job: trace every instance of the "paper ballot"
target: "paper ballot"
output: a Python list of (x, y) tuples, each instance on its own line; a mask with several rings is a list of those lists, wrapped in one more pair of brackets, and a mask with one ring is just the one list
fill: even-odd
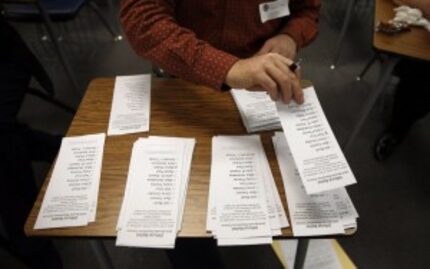
[(105, 134), (89, 135), (63, 138), (59, 154), (48, 185), (34, 228), (39, 229), (80, 226), (86, 225), (90, 222), (95, 222), (102, 161)]
[(323, 235), (344, 233), (346, 229), (356, 227), (356, 219), (358, 215), (352, 202), (345, 188), (341, 188), (333, 190), (310, 195), (306, 193), (301, 179), (295, 164), (290, 150), (283, 134), (278, 131), (273, 138), (273, 142), (279, 165), (285, 189), (292, 226), (293, 234), (297, 236)]
[(117, 225), (117, 235), (116, 246), (124, 246), (162, 248), (174, 248), (175, 241), (177, 233), (181, 228), (182, 216), (185, 204), (186, 192), (188, 184), (192, 155), (196, 139), (186, 138), (150, 137), (139, 139), (134, 143), (123, 201)]
[(266, 157), (259, 136), (215, 136), (212, 140), (212, 160), (207, 220), (207, 230), (211, 231), (217, 239), (219, 245), (268, 244), (272, 242), (272, 235), (280, 235), (280, 229), (289, 225)]
[(256, 91), (250, 91), (243, 89), (232, 89), (231, 93), (240, 113), (243, 123), (248, 133), (249, 133), (267, 130), (277, 130), (281, 128), (280, 122), (278, 114), (275, 103), (271, 100), (269, 96), (266, 92)]
[[(314, 239), (309, 241), (309, 243), (303, 268), (306, 269), (340, 269), (355, 268), (354, 266), (342, 267), (342, 258), (338, 255), (336, 247), (335, 248), (336, 241), (331, 239)], [(272, 245), (278, 256), (285, 267), (290, 269), (294, 268), (295, 257), (297, 249), (297, 240), (276, 240)]]
[(108, 135), (119, 135), (131, 133), (144, 132), (149, 131), (150, 113), (151, 81), (151, 75), (134, 75), (132, 76), (120, 76), (116, 77), (112, 103), (112, 107), (109, 120)]
[(325, 116), (313, 87), (309, 87), (303, 90), (305, 103), (298, 105), (292, 101), (290, 104), (285, 104), (279, 101), (276, 104), (283, 130), (305, 188), (307, 194), (311, 194), (343, 187), (357, 182), (341, 150)]

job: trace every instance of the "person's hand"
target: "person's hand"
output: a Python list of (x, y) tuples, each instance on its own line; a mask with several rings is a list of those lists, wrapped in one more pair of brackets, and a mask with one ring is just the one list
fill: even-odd
[(297, 52), (297, 45), (296, 43), (289, 35), (285, 34), (279, 34), (267, 40), (264, 44), (262, 48), (258, 51), (256, 55), (263, 55), (269, 53), (277, 53), (292, 60), (294, 60), (295, 57)]
[(250, 58), (237, 61), (228, 72), (226, 78), (226, 84), (233, 88), (244, 88), (250, 90), (265, 90), (270, 95), (271, 99), (275, 101), (281, 98), (284, 103), (289, 103), (291, 99), (293, 99), (300, 104), (304, 102), (303, 92), (300, 83), (300, 70), (296, 70), (296, 72), (292, 72), (288, 67), (294, 62), (283, 56), (276, 53), (269, 53), (263, 55), (255, 56)]

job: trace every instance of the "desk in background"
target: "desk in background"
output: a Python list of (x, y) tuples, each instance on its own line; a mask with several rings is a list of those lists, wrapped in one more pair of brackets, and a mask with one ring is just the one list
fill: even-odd
[[(388, 35), (374, 31), (373, 36), (373, 46), (377, 53), (385, 54), (386, 58), (382, 64), (379, 80), (375, 88), (370, 94), (359, 114), (359, 117), (352, 131), (343, 148), (346, 154), (355, 140), (361, 128), (378, 98), (387, 85), (391, 77), (393, 71), (401, 58), (409, 58), (426, 61), (430, 61), (430, 32), (420, 27), (412, 27), (411, 31), (398, 34), (399, 35)], [(376, 0), (375, 11), (375, 25), (380, 21), (387, 21), (393, 18), (395, 14), (393, 10), (395, 4), (390, 0)], [(377, 57), (374, 57), (372, 61), (368, 64), (362, 74), (364, 73)]]

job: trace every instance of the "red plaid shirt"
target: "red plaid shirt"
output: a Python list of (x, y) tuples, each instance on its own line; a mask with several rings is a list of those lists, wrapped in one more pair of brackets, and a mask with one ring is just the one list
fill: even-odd
[(317, 33), (317, 25), (319, 14), (320, 0), (290, 0), (290, 16), (272, 20), (261, 24), (258, 5), (269, 0), (143, 0), (122, 0), (121, 19), (125, 31), (131, 44), (139, 55), (151, 61), (171, 74), (190, 81), (218, 89), (222, 87), (227, 73), (234, 63), (240, 58), (250, 57), (260, 49), (266, 40), (278, 34), (284, 33), (289, 35), (295, 40), (299, 47), (303, 47), (312, 41)]

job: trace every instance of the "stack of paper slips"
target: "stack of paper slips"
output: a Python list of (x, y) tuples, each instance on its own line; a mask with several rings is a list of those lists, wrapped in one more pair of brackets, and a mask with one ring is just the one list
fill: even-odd
[(250, 136), (215, 136), (212, 140), (212, 161), (210, 181), (207, 223), (207, 228), (217, 239), (218, 245), (235, 245), (268, 244), (272, 243), (272, 236), (281, 235), (281, 228), (289, 226), (275, 182), (259, 136), (254, 135)]
[(174, 248), (176, 236), (181, 229), (182, 219), (185, 203), (187, 188), (189, 180), (192, 157), (196, 139), (190, 138), (159, 137), (139, 138), (135, 143), (134, 142), (130, 163), (128, 176), (122, 205), (117, 225), (117, 235), (116, 246), (124, 246), (158, 248)]
[(60, 150), (37, 218), (35, 224), (34, 229), (40, 229), (64, 227), (84, 226), (91, 222), (95, 222), (103, 152), (105, 140), (105, 134), (89, 135), (63, 138)]
[(296, 236), (324, 235), (345, 233), (346, 229), (357, 227), (356, 219), (358, 214), (345, 188), (343, 187), (328, 191), (321, 192), (316, 194), (307, 194), (300, 175), (294, 161), (293, 157), (283, 133), (277, 132), (273, 138), (273, 142), (284, 185), (293, 233)]
[(237, 106), (242, 119), (244, 125), (248, 133), (269, 130), (276, 130), (281, 128), (281, 127), (276, 107), (275, 102), (272, 101), (267, 93), (263, 91), (250, 91), (243, 89), (232, 89), (231, 92), (234, 100)]

